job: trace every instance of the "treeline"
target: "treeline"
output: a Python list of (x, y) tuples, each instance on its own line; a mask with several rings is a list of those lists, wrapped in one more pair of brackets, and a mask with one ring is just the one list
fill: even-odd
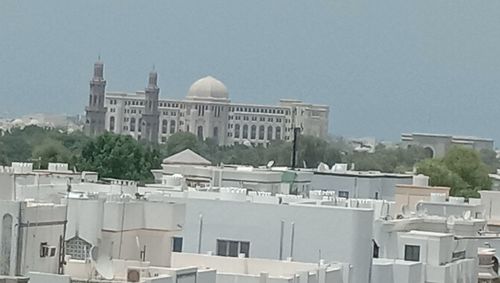
[[(203, 156), (215, 164), (237, 164), (258, 166), (265, 165), (273, 159), (275, 166), (291, 166), (292, 142), (274, 141), (268, 147), (246, 145), (220, 146), (212, 139), (200, 140), (192, 133), (177, 133), (171, 136), (165, 145), (154, 145), (135, 140), (131, 137), (107, 133), (95, 138), (88, 137), (79, 132), (68, 133), (57, 129), (47, 129), (34, 126), (29, 126), (22, 129), (16, 128), (9, 132), (4, 132), (0, 137), (0, 164), (7, 165), (14, 161), (24, 161), (33, 162), (35, 168), (46, 168), (49, 162), (64, 162), (70, 164), (70, 168), (80, 171), (97, 171), (101, 177), (137, 180), (145, 182), (152, 180), (151, 169), (161, 168), (161, 159), (188, 148)], [(355, 151), (352, 145), (340, 138), (325, 140), (309, 136), (300, 136), (298, 142), (297, 167), (316, 168), (321, 161), (331, 166), (336, 163), (347, 163), (356, 170), (372, 170), (385, 172), (400, 173), (416, 170), (430, 176), (432, 185), (451, 186), (453, 195), (477, 195), (477, 190), (490, 188), (491, 184), (488, 178), (488, 173), (496, 171), (499, 166), (499, 162), (494, 151), (484, 151), (478, 152), (468, 149), (458, 149), (449, 153), (454, 155), (440, 159), (430, 159), (426, 150), (416, 146), (408, 148), (377, 145), (373, 153)], [(464, 155), (468, 158), (458, 158)]]

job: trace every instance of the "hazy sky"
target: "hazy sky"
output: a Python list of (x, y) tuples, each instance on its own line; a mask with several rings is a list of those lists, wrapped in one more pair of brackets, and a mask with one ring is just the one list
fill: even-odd
[(330, 133), (354, 137), (373, 136), (383, 139), (398, 140), (401, 132), (429, 132), (485, 136), (500, 140), (499, 122), (500, 106), (500, 1), (440, 0), (358, 0), (313, 1), (309, 0), (225, 0), (94, 1), (45, 1), (0, 0), (0, 117), (37, 112), (68, 113), (83, 113), (87, 99), (92, 66), (99, 53), (105, 63), (105, 76), (108, 82), (107, 89), (133, 91), (145, 88), (148, 73), (154, 64), (159, 72), (160, 97), (183, 98), (192, 82), (209, 73), (224, 82), (229, 90), (231, 100), (236, 102), (277, 103), (280, 98), (297, 98), (330, 106)]

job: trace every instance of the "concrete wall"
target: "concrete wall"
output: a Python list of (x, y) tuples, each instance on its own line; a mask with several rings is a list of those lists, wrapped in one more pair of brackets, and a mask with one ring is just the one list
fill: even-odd
[(194, 199), (172, 199), (179, 202), (186, 201), (186, 221), (183, 232), (184, 242), (184, 252), (197, 252), (200, 221), (200, 215), (203, 215), (203, 228), (201, 244), (201, 253), (216, 252), (216, 239), (250, 241), (250, 257), (274, 259), (279, 259), (281, 221), (284, 221), (283, 250), (283, 258), (290, 256), (291, 223), (295, 222), (295, 240), (293, 258), (298, 261), (309, 262), (316, 262), (321, 258), (327, 261), (334, 261), (347, 262), (353, 265), (353, 283), (362, 282), (367, 282), (372, 254), (372, 228), (373, 211), (369, 209), (357, 209), (337, 207), (260, 204), (246, 202)]
[(378, 194), (378, 199), (394, 201), (395, 189), (397, 184), (412, 184), (412, 177), (409, 175), (405, 177), (401, 176), (366, 176), (357, 173), (353, 174), (328, 173), (314, 172), (311, 183), (312, 190), (329, 190), (336, 191), (338, 196), (338, 191), (348, 191), (350, 198), (361, 198), (374, 199)]
[[(65, 206), (59, 206), (50, 205), (42, 206), (29, 206), (25, 203), (10, 201), (0, 201), (0, 220), (7, 214), (13, 217), (11, 232), (10, 243), (3, 240), (0, 243), (0, 248), (3, 254), (6, 245), (10, 245), (9, 249), (5, 251), (9, 258), (7, 261), (5, 255), (2, 256), (2, 265), (0, 269), (4, 272), (8, 269), (9, 273), (8, 275), (25, 274), (30, 271), (53, 272), (57, 272), (59, 247), (59, 238), (63, 233), (63, 229)], [(56, 252), (54, 256), (40, 257), (40, 251), (41, 243), (47, 243), (47, 246), (51, 246), (56, 247)], [(3, 231), (0, 231), (1, 236)], [(3, 230), (1, 226), (0, 230)]]

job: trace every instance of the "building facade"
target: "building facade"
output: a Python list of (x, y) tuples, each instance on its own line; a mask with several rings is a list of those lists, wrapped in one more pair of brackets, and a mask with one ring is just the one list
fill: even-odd
[[(189, 132), (195, 134), (201, 139), (212, 138), (220, 145), (231, 145), (237, 143), (243, 144), (266, 145), (273, 140), (291, 141), (293, 137), (293, 128), (298, 127), (302, 128), (302, 134), (325, 138), (328, 133), (328, 127), (329, 107), (325, 105), (317, 105), (305, 103), (299, 100), (282, 99), (278, 105), (265, 105), (234, 103), (230, 101), (227, 88), (222, 82), (210, 76), (202, 78), (193, 83), (189, 89), (185, 99), (159, 99), (159, 89), (157, 85), (157, 75), (154, 71), (150, 73), (148, 85), (145, 90), (133, 93), (121, 92), (105, 92), (105, 81), (102, 75), (103, 66), (101, 62), (97, 62), (94, 67), (94, 76), (90, 84), (90, 98), (89, 105), (86, 109), (86, 125), (87, 133), (91, 135), (98, 134), (108, 131), (113, 133), (130, 135), (137, 139), (146, 139), (152, 142), (165, 143), (172, 134), (179, 132)], [(104, 97), (103, 104), (100, 104), (100, 97)]]
[(409, 147), (413, 145), (420, 146), (426, 149), (431, 157), (442, 158), (450, 148), (454, 146), (461, 146), (473, 149), (478, 151), (483, 150), (494, 150), (494, 141), (491, 139), (477, 137), (461, 136), (456, 136), (437, 134), (416, 133), (402, 134), (401, 137), (402, 142), (405, 147)]

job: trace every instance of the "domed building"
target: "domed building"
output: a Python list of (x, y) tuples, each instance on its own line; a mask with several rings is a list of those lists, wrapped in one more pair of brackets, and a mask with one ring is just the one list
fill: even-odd
[(186, 99), (195, 100), (200, 100), (219, 101), (228, 102), (228, 92), (226, 86), (221, 82), (215, 78), (211, 76), (207, 76), (200, 79), (193, 83), (189, 89), (187, 94)]
[[(206, 76), (195, 81), (188, 89), (184, 99), (159, 98), (158, 77), (157, 72), (151, 72), (145, 90), (132, 93), (126, 92), (105, 92), (105, 83), (102, 62), (98, 62), (94, 67), (94, 76), (91, 81), (89, 105), (87, 109), (87, 126), (92, 134), (98, 134), (105, 131), (130, 135), (137, 139), (145, 139), (152, 142), (165, 143), (171, 135), (177, 132), (190, 132), (202, 139), (212, 138), (220, 145), (244, 144), (261, 145), (265, 146), (274, 140), (292, 141), (294, 127), (300, 127), (303, 134), (321, 137), (326, 137), (328, 133), (328, 125), (329, 107), (325, 105), (317, 105), (305, 103), (299, 100), (291, 99), (281, 99), (278, 105), (267, 105), (234, 103), (229, 100), (229, 92), (224, 83), (212, 76)], [(105, 113), (104, 128), (97, 124), (102, 122), (97, 113)], [(102, 96), (104, 96), (104, 104), (99, 103)]]

